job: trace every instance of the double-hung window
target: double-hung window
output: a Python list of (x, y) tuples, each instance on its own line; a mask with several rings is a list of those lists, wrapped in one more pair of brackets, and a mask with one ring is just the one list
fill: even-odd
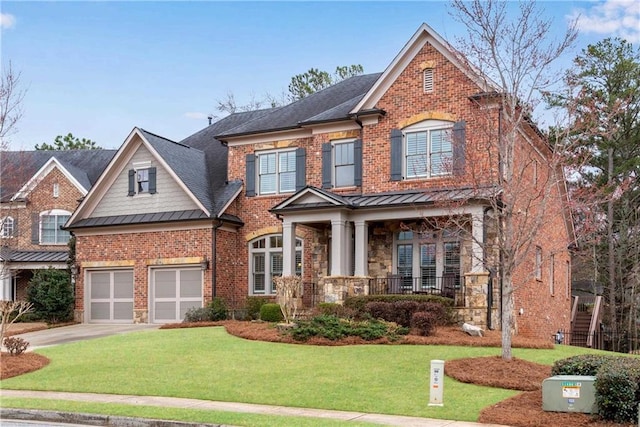
[(405, 178), (420, 178), (452, 174), (453, 149), (452, 138), (452, 123), (436, 121), (430, 121), (423, 124), (418, 124), (405, 129), (404, 134), (405, 145), (404, 143)]
[(70, 238), (70, 232), (59, 228), (64, 225), (70, 217), (71, 213), (63, 210), (52, 210), (50, 211), (42, 212), (40, 215), (40, 244), (47, 245), (60, 245), (67, 244)]
[(13, 217), (7, 216), (0, 220), (0, 237), (5, 238), (10, 238), (14, 236), (15, 228), (15, 222)]
[[(272, 278), (282, 276), (283, 266), (283, 251), (282, 253), (283, 242), (282, 235), (270, 235), (252, 241), (249, 246), (250, 258), (250, 286), (251, 294), (256, 295), (272, 295), (276, 293), (275, 283)], [(295, 258), (296, 269), (295, 274), (302, 276), (302, 239), (296, 239), (296, 249)]]
[(296, 191), (296, 152), (292, 150), (290, 151), (283, 151), (263, 153), (257, 155), (258, 168), (259, 194), (276, 194)]
[(335, 187), (355, 186), (355, 168), (354, 145), (354, 141), (350, 141), (348, 142), (339, 142), (334, 144), (334, 177)]

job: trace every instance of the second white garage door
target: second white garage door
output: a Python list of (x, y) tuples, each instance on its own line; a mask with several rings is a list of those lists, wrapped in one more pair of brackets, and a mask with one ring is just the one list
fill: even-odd
[(193, 268), (157, 269), (152, 270), (151, 297), (152, 323), (164, 323), (179, 322), (183, 320), (186, 312), (191, 308), (198, 307), (202, 307), (202, 292), (203, 284), (201, 267)]

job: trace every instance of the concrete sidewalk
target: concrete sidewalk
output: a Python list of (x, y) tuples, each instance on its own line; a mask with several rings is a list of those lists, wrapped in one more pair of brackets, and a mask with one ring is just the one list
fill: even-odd
[(349, 422), (366, 422), (380, 425), (414, 427), (505, 427), (492, 424), (482, 424), (478, 423), (403, 416), (399, 416), (343, 411), (275, 406), (230, 402), (223, 402), (191, 399), (164, 397), (102, 394), (30, 391), (16, 390), (2, 390), (2, 397), (66, 400), (97, 403), (116, 403), (121, 404), (181, 408), (269, 415), (310, 417)]

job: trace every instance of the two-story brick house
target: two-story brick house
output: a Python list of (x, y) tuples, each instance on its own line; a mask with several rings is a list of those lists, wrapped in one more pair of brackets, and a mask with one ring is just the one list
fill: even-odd
[(0, 255), (2, 266), (0, 281), (1, 289), (0, 298), (6, 300), (25, 299), (27, 286), (35, 270), (45, 268), (68, 269), (69, 249), (67, 245), (71, 233), (60, 228), (69, 218), (114, 154), (115, 150), (71, 150), (67, 151), (25, 151), (0, 153), (1, 160), (0, 193)]
[[(165, 321), (180, 319), (187, 307), (204, 303), (214, 296), (224, 297), (232, 308), (242, 308), (247, 296), (274, 297), (273, 276), (299, 274), (307, 285), (304, 290), (325, 301), (341, 301), (346, 294), (387, 292), (440, 293), (455, 298), (464, 319), (484, 326), (498, 327), (500, 286), (490, 278), (499, 261), (490, 249), (496, 226), (491, 208), (500, 191), (496, 186), (497, 156), (487, 148), (487, 129), (498, 129), (500, 118), (492, 87), (466, 66), (444, 40), (426, 25), (422, 25), (383, 73), (356, 76), (283, 107), (232, 115), (177, 143), (135, 129), (67, 225), (77, 236), (77, 257), (82, 273), (78, 279), (76, 314), (85, 321)], [(530, 258), (516, 273), (517, 331), (546, 337), (569, 324), (569, 231), (562, 213), (563, 188), (553, 188), (548, 217)], [(550, 173), (545, 157), (548, 149), (534, 127), (521, 128), (516, 160), (533, 193)], [(135, 192), (140, 170), (153, 170), (159, 183), (152, 191)], [(122, 318), (116, 317), (117, 289), (123, 290)], [(182, 286), (182, 269), (190, 273)], [(118, 287), (117, 273), (126, 278)]]

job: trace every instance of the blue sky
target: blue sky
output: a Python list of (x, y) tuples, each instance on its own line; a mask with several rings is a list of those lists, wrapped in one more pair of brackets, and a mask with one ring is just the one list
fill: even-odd
[[(174, 140), (180, 140), (207, 125), (207, 114), (223, 115), (215, 109), (217, 101), (232, 92), (240, 105), (252, 97), (261, 98), (267, 93), (278, 95), (286, 92), (291, 77), (312, 67), (332, 71), (339, 65), (362, 64), (366, 73), (383, 71), (424, 21), (451, 43), (465, 31), (449, 17), (446, 2), (435, 1), (409, 2), (220, 2), (211, 1), (47, 2), (2, 0), (1, 4), (0, 43), (3, 70), (11, 60), (13, 69), (21, 72), (21, 87), (27, 91), (22, 105), (24, 113), (16, 132), (8, 139), (11, 150), (30, 149), (41, 142), (52, 142), (57, 135), (69, 133), (94, 140), (104, 148), (118, 148), (135, 125)], [(554, 30), (559, 35), (565, 32), (569, 18), (580, 15), (580, 33), (575, 49), (564, 58), (567, 65), (579, 50), (608, 36), (621, 36), (636, 44), (640, 42), (640, 3), (635, 0), (585, 1), (541, 2), (541, 6), (554, 21)]]

